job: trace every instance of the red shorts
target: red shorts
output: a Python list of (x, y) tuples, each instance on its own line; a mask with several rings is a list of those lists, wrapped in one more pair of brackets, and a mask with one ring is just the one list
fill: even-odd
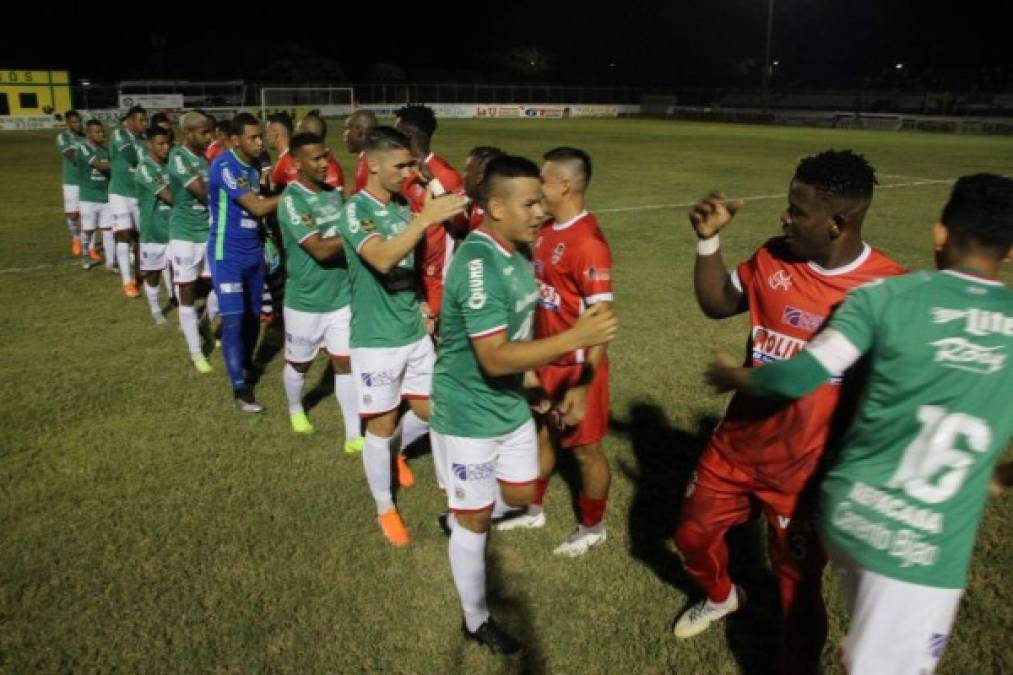
[(587, 405), (585, 415), (581, 423), (574, 427), (566, 426), (562, 421), (561, 416), (556, 406), (562, 401), (564, 392), (578, 383), (584, 364), (562, 365), (550, 365), (537, 369), (537, 374), (546, 393), (553, 402), (554, 408), (543, 418), (562, 447), (574, 447), (598, 443), (607, 435), (609, 419), (609, 390), (608, 361), (607, 357), (600, 362), (588, 389)]

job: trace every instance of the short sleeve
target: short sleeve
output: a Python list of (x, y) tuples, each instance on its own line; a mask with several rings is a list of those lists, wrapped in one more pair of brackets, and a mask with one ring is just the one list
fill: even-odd
[(862, 353), (868, 351), (873, 344), (880, 308), (885, 302), (886, 289), (880, 279), (864, 285), (852, 291), (837, 309), (830, 321), (830, 326), (841, 334)]
[(215, 182), (219, 188), (225, 191), (230, 200), (236, 201), (251, 191), (249, 184), (245, 185), (240, 185), (240, 178), (228, 161), (220, 161), (215, 165), (216, 177)]
[(282, 196), (281, 205), (278, 211), (278, 221), (288, 238), (300, 244), (311, 236), (318, 233), (314, 218), (301, 199), (296, 198), (290, 191)]
[(364, 209), (358, 200), (348, 201), (345, 206), (339, 227), (346, 242), (358, 253), (364, 243), (373, 237), (380, 236), (374, 225), (370, 223), (369, 212)]
[(573, 259), (571, 263), (574, 267), (572, 271), (577, 285), (585, 304), (590, 305), (600, 302), (613, 302), (613, 291), (611, 281), (611, 269), (612, 263), (610, 251), (607, 243), (602, 237), (588, 238), (583, 242)]
[(481, 339), (507, 330), (510, 310), (510, 300), (496, 270), (480, 249), (464, 261), (464, 273), (456, 279), (452, 292), (461, 311), (467, 333), (470, 339)]

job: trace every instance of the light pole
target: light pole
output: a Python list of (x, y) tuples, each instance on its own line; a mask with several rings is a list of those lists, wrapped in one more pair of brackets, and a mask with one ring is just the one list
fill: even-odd
[(771, 65), (771, 44), (774, 4), (774, 0), (768, 0), (768, 7), (765, 52), (762, 73), (762, 111), (765, 115), (768, 111), (769, 101), (769, 84)]

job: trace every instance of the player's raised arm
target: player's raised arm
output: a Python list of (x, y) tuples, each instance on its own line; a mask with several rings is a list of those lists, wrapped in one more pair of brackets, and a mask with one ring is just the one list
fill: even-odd
[(694, 271), (694, 287), (696, 298), (701, 309), (709, 318), (725, 318), (745, 311), (744, 295), (734, 284), (720, 252), (719, 232), (728, 225), (743, 204), (741, 200), (730, 202), (724, 199), (723, 194), (715, 191), (699, 201), (689, 212), (689, 219), (698, 240)]

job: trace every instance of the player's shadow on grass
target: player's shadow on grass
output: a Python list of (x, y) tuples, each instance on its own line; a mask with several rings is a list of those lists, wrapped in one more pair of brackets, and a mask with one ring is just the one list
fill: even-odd
[[(693, 429), (685, 430), (672, 426), (662, 408), (650, 403), (641, 402), (632, 404), (625, 420), (611, 419), (611, 431), (630, 439), (635, 465), (620, 458), (615, 469), (633, 483), (634, 493), (628, 516), (628, 527), (631, 555), (650, 568), (661, 581), (680, 590), (689, 600), (683, 607), (673, 607), (672, 621), (682, 610), (703, 597), (702, 591), (687, 573), (672, 541), (686, 490), (698, 460), (718, 420), (709, 416), (699, 419)], [(761, 529), (755, 516), (747, 523), (729, 531), (726, 540), (729, 550), (729, 572), (734, 581), (745, 589), (748, 600), (744, 608), (726, 618), (725, 625), (728, 645), (743, 672), (749, 674), (775, 672), (780, 641), (780, 610), (776, 582), (768, 568)]]
[(285, 335), (284, 324), (280, 317), (276, 317), (274, 321), (265, 325), (261, 333), (259, 342), (253, 352), (253, 367), (249, 372), (248, 384), (253, 387), (258, 383), (265, 369), (284, 348)]
[[(334, 394), (334, 373), (332, 365), (329, 358), (324, 361), (325, 365), (316, 386), (304, 396), (304, 407), (307, 412), (311, 410), (322, 401), (330, 397)], [(319, 366), (316, 366), (309, 371), (311, 372)]]

